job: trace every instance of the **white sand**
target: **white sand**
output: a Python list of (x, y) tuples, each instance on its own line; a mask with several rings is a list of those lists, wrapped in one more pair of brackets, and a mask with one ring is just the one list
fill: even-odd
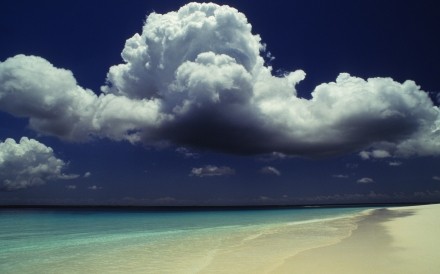
[(440, 273), (440, 205), (428, 205), (424, 206), (399, 208), (390, 209), (397, 212), (408, 211), (413, 212), (413, 215), (403, 218), (397, 218), (385, 223), (386, 230), (393, 236), (392, 246), (395, 250), (396, 255), (404, 261), (401, 273)]
[(407, 273), (440, 273), (440, 205), (425, 205), (427, 206), (405, 207), (376, 210), (369, 216), (359, 222), (358, 227), (349, 237), (336, 244), (302, 252), (285, 261), (283, 265), (276, 269), (271, 273)]

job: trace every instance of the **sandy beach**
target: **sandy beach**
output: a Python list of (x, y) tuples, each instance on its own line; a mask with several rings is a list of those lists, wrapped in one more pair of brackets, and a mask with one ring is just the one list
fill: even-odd
[(440, 205), (422, 205), (424, 206), (401, 207), (373, 210), (370, 215), (358, 221), (358, 228), (354, 230), (350, 236), (335, 244), (309, 250), (300, 253), (286, 260), (283, 264), (271, 273), (439, 273), (440, 267), (440, 255), (438, 251), (440, 244), (440, 236), (438, 232), (440, 225)]

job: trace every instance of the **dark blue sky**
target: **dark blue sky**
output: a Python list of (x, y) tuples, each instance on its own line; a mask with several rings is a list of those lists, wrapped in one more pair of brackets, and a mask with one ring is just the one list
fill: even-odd
[[(4, 152), (0, 178), (4, 187), (0, 195), (0, 204), (142, 204), (147, 205), (288, 204), (423, 201), (440, 201), (440, 144), (438, 132), (427, 137), (432, 142), (424, 147), (422, 127), (432, 128), (440, 125), (439, 118), (429, 118), (420, 108), (433, 109), (428, 104), (399, 106), (400, 97), (386, 96), (376, 100), (390, 100), (390, 109), (403, 113), (398, 120), (368, 120), (368, 115), (374, 116), (374, 111), (358, 112), (329, 126), (329, 131), (340, 129), (348, 135), (340, 137), (343, 141), (326, 139), (326, 132), (317, 130), (310, 139), (317, 138), (317, 142), (278, 141), (277, 131), (268, 131), (259, 126), (262, 120), (252, 120), (246, 113), (232, 118), (247, 121), (228, 124), (211, 120), (213, 116), (221, 120), (236, 114), (218, 114), (215, 107), (191, 114), (176, 124), (167, 124), (151, 138), (142, 133), (142, 141), (134, 144), (104, 134), (90, 140), (69, 139), (46, 129), (29, 125), (29, 115), (17, 114), (18, 107), (0, 96), (0, 140), (13, 139), (18, 143), (21, 137), (25, 136), (53, 149), (53, 156), (64, 161), (61, 174), (41, 175), (42, 183), (29, 183), (39, 175), (24, 180), (23, 187), (7, 188), (7, 182), (17, 181), (19, 169), (10, 168), (17, 162), (7, 162), (8, 152)], [(399, 83), (413, 79), (423, 92), (427, 92), (436, 107), (440, 103), (438, 80), (440, 58), (439, 15), (440, 9), (435, 1), (291, 1), (244, 1), (216, 1), (218, 5), (226, 4), (243, 13), (252, 27), (252, 34), (259, 34), (267, 50), (261, 54), (273, 68), (273, 75), (281, 77), (292, 71), (303, 70), (307, 75), (296, 87), (298, 98), (312, 99), (311, 93), (319, 84), (334, 82), (341, 72), (365, 79), (373, 77), (389, 77)], [(36, 1), (9, 0), (2, 2), (0, 13), (0, 62), (19, 54), (40, 56), (56, 67), (72, 71), (78, 85), (100, 94), (110, 67), (125, 63), (120, 56), (126, 40), (136, 33), (141, 34), (146, 16), (152, 12), (163, 14), (178, 10), (187, 1), (61, 1)], [(236, 60), (242, 60), (233, 52), (245, 53), (231, 43), (230, 49), (221, 48), (216, 54), (230, 52)], [(7, 70), (0, 70), (0, 95), (6, 92)], [(407, 149), (406, 140), (415, 140), (417, 151)], [(334, 109), (321, 117), (320, 123), (335, 113), (345, 109)], [(357, 107), (358, 97), (353, 97), (352, 104), (345, 105), (346, 110)], [(379, 85), (380, 92), (388, 94), (389, 89)], [(351, 99), (349, 91), (343, 98)], [(268, 52), (276, 58), (271, 61)]]

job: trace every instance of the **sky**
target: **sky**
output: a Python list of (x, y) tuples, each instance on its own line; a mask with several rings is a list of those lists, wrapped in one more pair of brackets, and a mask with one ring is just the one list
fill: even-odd
[(183, 1), (43, 1), (5, 0), (0, 13), (0, 204), (99, 205), (277, 205), (402, 202), (440, 202), (440, 88), (438, 82), (440, 57), (439, 8), (435, 1), (248, 1), (242, 0), (200, 4)]

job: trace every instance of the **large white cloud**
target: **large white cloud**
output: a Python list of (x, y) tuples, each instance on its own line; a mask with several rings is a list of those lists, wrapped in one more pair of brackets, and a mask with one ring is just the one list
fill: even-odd
[(15, 190), (43, 184), (48, 180), (63, 179), (73, 179), (79, 176), (72, 174), (68, 175), (61, 173), (66, 166), (64, 161), (55, 157), (52, 149), (37, 141), (23, 136), (17, 144), (13, 139), (8, 138), (4, 142), (0, 142), (0, 189), (9, 190)]
[(43, 58), (19, 55), (0, 63), (0, 109), (17, 116), (30, 118), (30, 127), (41, 133), (58, 136), (67, 140), (82, 141), (95, 137), (151, 144), (159, 142), (244, 154), (278, 153), (307, 156), (321, 156), (363, 150), (363, 155), (378, 156), (378, 151), (387, 156), (440, 155), (440, 111), (425, 92), (411, 80), (399, 83), (390, 78), (361, 79), (342, 72), (334, 82), (320, 84), (313, 90), (311, 99), (297, 98), (295, 85), (305, 78), (305, 73), (300, 70), (277, 77), (272, 74), (272, 68), (264, 65), (262, 54), (264, 47), (259, 36), (253, 34), (245, 15), (230, 7), (213, 4), (189, 3), (176, 12), (149, 15), (141, 33), (127, 40), (122, 55), (124, 63), (111, 67), (107, 76), (107, 82), (99, 96), (88, 90), (78, 86), (70, 71), (56, 68)]
[(98, 96), (90, 90), (83, 88), (77, 84), (72, 72), (64, 69), (56, 68), (46, 60), (40, 57), (32, 56), (18, 55), (0, 63), (0, 109), (18, 117), (29, 117), (29, 123), (31, 128), (41, 133), (57, 136), (63, 139), (74, 141), (87, 141), (91, 136), (106, 137), (117, 140), (125, 139), (136, 140), (137, 129), (152, 127), (158, 118), (159, 102), (155, 100), (133, 100), (123, 96), (107, 95)]

